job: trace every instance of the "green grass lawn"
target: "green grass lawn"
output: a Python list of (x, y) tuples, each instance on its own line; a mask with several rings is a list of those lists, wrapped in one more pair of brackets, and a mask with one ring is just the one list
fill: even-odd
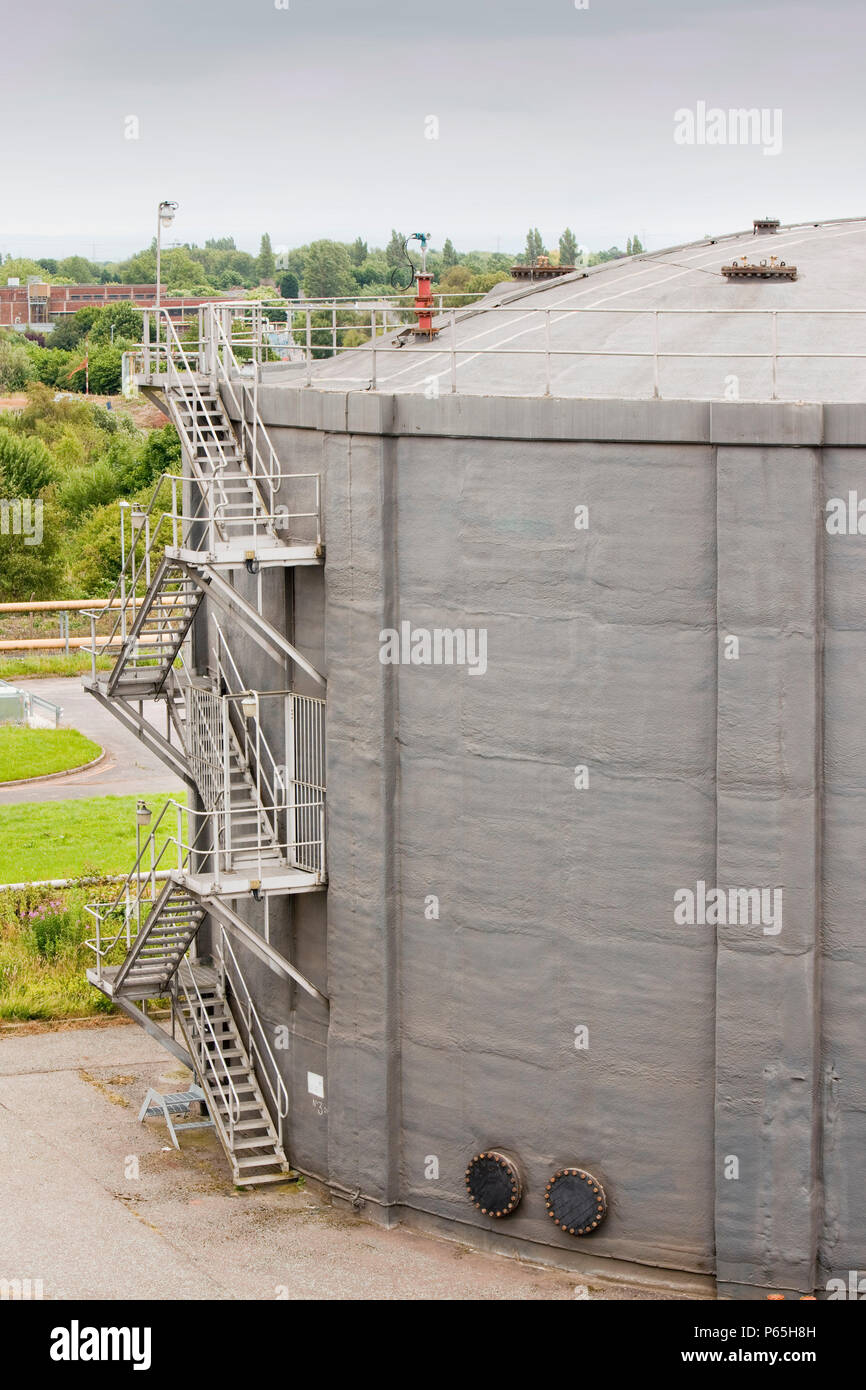
[[(53, 1019), (115, 1012), (115, 1007), (86, 981), (85, 970), (96, 962), (93, 952), (83, 943), (95, 934), (95, 919), (84, 910), (88, 902), (110, 903), (123, 887), (118, 881), (60, 889), (28, 887), (3, 891), (3, 883), (129, 872), (136, 860), (135, 797), (103, 797), (0, 807), (0, 1020)], [(156, 835), (156, 854), (176, 827), (176, 813), (170, 808)], [(147, 799), (155, 821), (169, 796), (163, 795)], [(170, 847), (158, 867), (167, 869), (176, 863), (174, 847)], [(121, 961), (126, 948), (123, 940), (105, 963)], [(182, 832), (187, 839), (186, 816)]]
[[(132, 868), (136, 856), (135, 797), (104, 797), (0, 806), (0, 884), (76, 877), (93, 874), (126, 873)], [(157, 835), (158, 848), (176, 828), (176, 814), (169, 810)], [(160, 810), (170, 797), (161, 795), (147, 798), (155, 820)], [(172, 867), (166, 858), (158, 867)]]
[(97, 758), (102, 751), (100, 746), (74, 729), (43, 729), (4, 724), (0, 728), (0, 783), (45, 775), (79, 767)]
[[(91, 667), (91, 658), (89, 654), (80, 653), (33, 653), (21, 656), (0, 656), (0, 679), (13, 683), (24, 677), (49, 676), (71, 676), (90, 673)], [(115, 658), (106, 656), (97, 658), (97, 670), (110, 670), (114, 663)]]

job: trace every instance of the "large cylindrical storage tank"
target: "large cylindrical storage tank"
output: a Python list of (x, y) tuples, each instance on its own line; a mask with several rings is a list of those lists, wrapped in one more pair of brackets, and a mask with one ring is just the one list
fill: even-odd
[[(293, 900), (271, 938), (328, 990), (330, 1016), (274, 981), (262, 1010), (274, 1025), (290, 1017), (291, 1159), (374, 1220), (415, 1222), (477, 1245), (584, 1269), (687, 1275), (736, 1298), (810, 1294), (865, 1264), (862, 1021), (866, 987), (862, 858), (866, 797), (861, 675), (866, 671), (866, 536), (858, 527), (858, 489), (866, 500), (866, 415), (862, 384), (864, 225), (858, 221), (705, 244), (491, 297), (425, 344), (375, 355), (361, 348), (259, 388), (259, 408), (286, 470), (323, 474), (326, 565), (269, 579), (268, 613), (328, 675), (328, 894)], [(798, 280), (731, 282), (719, 272), (736, 255), (761, 256), (771, 250), (798, 266)]]

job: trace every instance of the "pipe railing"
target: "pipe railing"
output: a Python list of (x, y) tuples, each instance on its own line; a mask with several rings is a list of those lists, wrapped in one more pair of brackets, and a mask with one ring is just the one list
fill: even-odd
[[(184, 544), (195, 525), (206, 522), (206, 516), (196, 510), (190, 517), (184, 514), (178, 498), (184, 479), (181, 475), (165, 474), (158, 481), (147, 507), (142, 509), (124, 501), (120, 502), (121, 571), (113, 589), (100, 607), (81, 611), (90, 620), (91, 636), (90, 646), (83, 649), (91, 655), (92, 678), (96, 679), (96, 659), (119, 641), (125, 647), (135, 620), (135, 610), (143, 604), (143, 592), (151, 585), (153, 552), (160, 542), (178, 548)], [(113, 624), (98, 646), (97, 622), (115, 613)], [(168, 483), (171, 491), (171, 506), (160, 511), (162, 489)], [(129, 511), (129, 541), (127, 545), (126, 515)]]
[[(449, 392), (458, 393), (458, 370), (473, 360), (517, 357), (540, 362), (540, 394), (547, 395), (563, 383), (563, 362), (568, 370), (594, 359), (644, 360), (651, 366), (653, 398), (662, 398), (661, 367), (665, 362), (712, 360), (721, 362), (758, 361), (767, 365), (769, 392), (767, 399), (778, 400), (779, 364), (786, 361), (866, 360), (866, 351), (849, 351), (837, 346), (827, 351), (787, 348), (780, 340), (781, 324), (802, 319), (861, 319), (866, 327), (866, 309), (777, 308), (769, 309), (708, 308), (692, 309), (607, 306), (528, 305), (518, 296), (507, 303), (449, 307), (443, 303), (437, 312), (434, 325), (439, 336), (435, 341), (414, 340), (415, 313), (395, 306), (365, 305), (362, 300), (327, 301), (333, 308), (327, 324), (316, 323), (313, 316), (324, 312), (325, 302), (280, 302), (279, 309), (299, 322), (288, 322), (285, 330), (304, 361), (306, 385), (312, 385), (314, 359), (352, 354), (352, 365), (366, 363), (366, 370), (340, 377), (328, 369), (318, 381), (323, 386), (377, 389), (383, 377), (382, 363), (400, 352), (405, 361), (446, 380)], [(556, 327), (568, 322), (573, 330), (583, 317), (605, 315), (613, 325), (621, 315), (646, 324), (646, 344), (619, 347), (562, 345), (556, 342)], [(234, 352), (251, 352), (257, 373), (270, 349), (262, 334), (276, 305), (265, 303), (259, 326), (248, 313), (249, 304), (215, 306), (210, 312), (236, 311), (237, 321), (248, 334), (232, 334)], [(761, 321), (766, 343), (756, 350), (753, 331), (743, 344), (712, 343), (711, 334), (723, 319)], [(710, 347), (664, 347), (662, 329), (667, 322), (692, 317), (703, 325), (702, 341)], [(458, 344), (457, 327), (468, 317), (477, 317), (480, 310), (489, 327)], [(362, 321), (339, 324), (340, 313)], [(385, 324), (380, 315), (398, 315), (398, 321)], [(534, 337), (537, 342), (514, 345), (518, 339)], [(544, 286), (547, 293), (555, 292), (556, 281)], [(508, 336), (509, 317), (518, 331)]]
[[(96, 954), (97, 979), (102, 979), (103, 962), (123, 940), (128, 953), (141, 930), (143, 904), (146, 916), (157, 900), (156, 884), (165, 880), (165, 871), (160, 871), (160, 866), (170, 853), (173, 858), (178, 846), (183, 843), (183, 818), (188, 809), (179, 802), (172, 799), (165, 802), (143, 843), (139, 843), (136, 860), (113, 900), (86, 904), (85, 911), (96, 921), (96, 936), (86, 940), (84, 944)], [(175, 818), (175, 836), (165, 834), (161, 845), (157, 850), (157, 836), (162, 823), (173, 809)], [(122, 914), (122, 921), (114, 934), (104, 943), (103, 932), (108, 924), (116, 922)], [(183, 869), (189, 856), (189, 848), (182, 859), (179, 854), (175, 867)]]
[(283, 1123), (289, 1113), (289, 1096), (268, 1037), (268, 1033), (255, 1006), (225, 927), (221, 923), (216, 946), (216, 954), (224, 988), (226, 981), (237, 1006), (237, 1011), (232, 1013), (238, 1025), (257, 1079), (270, 1099), (270, 1114), (276, 1116), (280, 1145), (284, 1143)]
[(207, 1084), (215, 1086), (225, 1114), (211, 1114), (214, 1120), (226, 1134), (229, 1148), (233, 1150), (234, 1126), (239, 1122), (241, 1102), (231, 1070), (223, 1053), (223, 1040), (216, 1033), (208, 1010), (209, 1004), (202, 996), (194, 971), (188, 962), (182, 960), (172, 981), (172, 1020), (185, 1004), (194, 1018), (195, 1027), (182, 1027), (187, 1041), (198, 1065), (198, 1074), (206, 1079)]

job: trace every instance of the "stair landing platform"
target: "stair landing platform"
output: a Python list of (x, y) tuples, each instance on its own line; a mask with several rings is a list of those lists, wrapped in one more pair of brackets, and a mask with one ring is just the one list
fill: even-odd
[(323, 547), (314, 543), (294, 543), (276, 544), (264, 538), (239, 538), (216, 543), (214, 550), (203, 551), (177, 547), (166, 547), (166, 553), (169, 557), (193, 566), (207, 564), (217, 567), (241, 567), (249, 559), (255, 560), (260, 566), (283, 566), (322, 565), (324, 557)]
[(262, 893), (290, 893), (297, 894), (322, 890), (327, 886), (322, 876), (301, 869), (264, 862), (260, 870), (256, 864), (224, 871), (217, 877), (210, 871), (198, 874), (187, 871), (172, 871), (172, 877), (199, 898), (244, 896), (259, 888)]

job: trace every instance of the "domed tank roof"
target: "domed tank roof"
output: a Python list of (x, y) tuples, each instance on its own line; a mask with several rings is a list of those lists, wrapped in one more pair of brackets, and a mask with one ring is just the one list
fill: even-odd
[[(782, 226), (776, 231), (745, 232), (607, 263), (537, 285), (503, 284), (472, 306), (436, 318), (439, 334), (432, 342), (416, 337), (410, 330), (377, 339), (375, 385), (379, 391), (433, 395), (452, 392), (475, 395), (695, 399), (863, 401), (866, 352), (866, 219)], [(322, 389), (362, 389), (370, 385), (372, 352), (361, 347), (315, 365), (313, 385)], [(745, 262), (767, 275), (726, 277), (721, 268)], [(796, 279), (771, 278), (774, 265), (796, 266)]]

